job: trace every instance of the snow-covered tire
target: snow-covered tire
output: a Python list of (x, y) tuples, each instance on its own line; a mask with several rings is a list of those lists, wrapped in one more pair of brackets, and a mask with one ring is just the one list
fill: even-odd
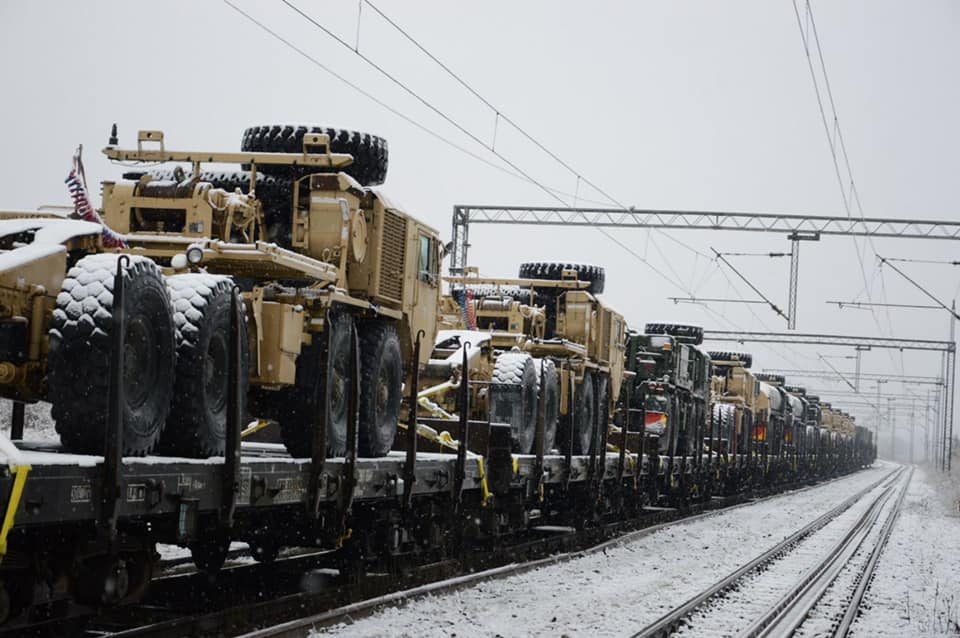
[[(317, 126), (295, 125), (266, 125), (247, 128), (244, 132), (241, 147), (241, 152), (260, 152), (303, 153), (303, 136), (307, 133), (326, 133), (330, 138), (330, 153), (346, 153), (353, 156), (354, 162), (342, 170), (364, 186), (375, 186), (383, 183), (386, 179), (388, 160), (388, 145), (385, 139), (368, 133)], [(262, 165), (260, 170), (269, 175), (297, 178), (306, 174), (320, 172), (329, 172), (330, 169), (319, 169), (315, 167), (300, 167), (276, 165)]]
[(496, 360), (489, 395), (491, 421), (510, 424), (514, 451), (523, 454), (530, 454), (534, 442), (537, 413), (537, 371), (532, 358), (529, 354), (517, 352), (507, 352), (499, 355)]
[(743, 367), (749, 369), (752, 365), (752, 357), (751, 353), (723, 351), (709, 351), (708, 356), (712, 361), (731, 362), (739, 361)]
[[(346, 453), (349, 385), (352, 378), (352, 363), (350, 355), (350, 343), (353, 320), (350, 315), (333, 313), (327, 328), (331, 333), (314, 334), (312, 345), (303, 348), (296, 361), (296, 377), (294, 387), (281, 391), (278, 420), (280, 425), (282, 439), (289, 453), (296, 458), (310, 457), (312, 453), (312, 432), (318, 410), (326, 410), (327, 423), (326, 440), (328, 456), (342, 456)], [(326, 369), (321, 369), (323, 349), (327, 346), (329, 337), (330, 349), (326, 357)], [(327, 383), (332, 383), (329, 404), (325, 400)]]
[[(541, 404), (539, 399), (543, 396), (544, 416), (544, 452), (548, 453), (555, 448), (558, 422), (559, 418), (559, 405), (560, 397), (559, 376), (555, 363), (550, 359), (534, 359), (538, 386), (538, 409)], [(541, 365), (543, 370), (543, 382), (541, 386)]]
[(644, 330), (645, 334), (663, 334), (671, 336), (679, 340), (696, 345), (700, 345), (703, 340), (703, 328), (699, 326), (681, 324), (659, 323), (647, 323)]
[(605, 283), (605, 272), (603, 268), (595, 265), (555, 262), (529, 262), (520, 264), (519, 271), (519, 279), (534, 279), (561, 280), (564, 269), (576, 271), (578, 280), (591, 283), (588, 291), (594, 294), (600, 294), (604, 291)]
[(358, 454), (363, 457), (383, 457), (392, 449), (396, 434), (402, 400), (403, 376), (403, 362), (399, 338), (395, 326), (380, 321), (362, 323), (360, 331), (361, 381), (359, 400)]
[(183, 274), (167, 277), (167, 284), (173, 308), (176, 331), (177, 354), (176, 373), (171, 411), (158, 449), (163, 453), (176, 456), (201, 457), (222, 455), (225, 448), (229, 385), (229, 340), (231, 320), (231, 299), (236, 296), (240, 310), (241, 372), (241, 385), (238, 389), (241, 406), (241, 419), (245, 413), (248, 379), (248, 351), (247, 330), (243, 304), (230, 277), (205, 274)]
[[(66, 450), (79, 453), (103, 452), (107, 420), (111, 353), (114, 312), (114, 279), (120, 255), (110, 253), (85, 256), (69, 270), (57, 299), (50, 330), (48, 396), (57, 431)], [(174, 381), (175, 349), (174, 321), (165, 283), (157, 265), (146, 257), (130, 256), (129, 266), (124, 269), (125, 359), (121, 382), (124, 388), (125, 403), (123, 417), (123, 455), (144, 455), (153, 450), (158, 443), (170, 409)]]

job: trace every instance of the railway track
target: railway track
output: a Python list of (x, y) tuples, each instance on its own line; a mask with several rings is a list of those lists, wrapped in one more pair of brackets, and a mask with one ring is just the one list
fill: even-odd
[(914, 471), (901, 468), (860, 492), (666, 614), (634, 635), (638, 637), (680, 636), (745, 636), (822, 635), (826, 633), (845, 636), (857, 615), (858, 608), (899, 511)]
[[(397, 588), (382, 595), (369, 598), (311, 615), (304, 615), (289, 621), (245, 634), (245, 638), (294, 638), (308, 635), (315, 629), (344, 622), (351, 622), (387, 606), (402, 604), (419, 597), (446, 593), (466, 588), (481, 582), (505, 578), (528, 571), (604, 551), (614, 546), (626, 543), (654, 533), (678, 521), (691, 522), (714, 515), (720, 511), (727, 511), (775, 498), (786, 492), (778, 493), (751, 499), (740, 499), (736, 502), (720, 506), (715, 503), (702, 505), (694, 508), (692, 513), (662, 512), (656, 515), (656, 519), (650, 519), (647, 526), (586, 547), (581, 546), (575, 549), (532, 560), (508, 564), (485, 570), (466, 572), (462, 568), (456, 576), (411, 588)], [(824, 485), (820, 484), (792, 489), (790, 493), (800, 492)]]
[(290, 549), (272, 563), (254, 563), (246, 548), (234, 548), (229, 555), (238, 562), (213, 577), (188, 566), (182, 556), (162, 560), (147, 597), (141, 604), (100, 610), (77, 605), (66, 617), (54, 618), (10, 633), (0, 630), (0, 636), (17, 635), (81, 636), (89, 638), (111, 635), (129, 638), (244, 635), (263, 636), (304, 636), (314, 627), (335, 624), (417, 596), (446, 592), (590, 554), (645, 536), (681, 520), (690, 521), (793, 493), (814, 489), (845, 477), (839, 477), (811, 485), (805, 482), (780, 487), (775, 493), (746, 494), (696, 503), (682, 509), (652, 508), (636, 519), (577, 530), (573, 528), (536, 528), (533, 533), (497, 550), (472, 552), (470, 556), (409, 565), (401, 574), (371, 573), (346, 575), (342, 568), (350, 560), (340, 552)]
[(305, 636), (313, 627), (328, 625), (373, 612), (380, 607), (419, 596), (455, 590), (485, 580), (500, 578), (589, 554), (647, 535), (680, 520), (691, 521), (735, 508), (819, 487), (836, 479), (811, 485), (789, 486), (766, 496), (718, 498), (680, 510), (662, 508), (649, 510), (640, 519), (579, 530), (568, 528), (544, 528), (495, 555), (477, 552), (467, 561), (448, 560), (412, 567), (402, 580), (385, 574), (365, 574), (347, 582), (335, 572), (340, 558), (335, 551), (292, 555), (268, 564), (253, 563), (228, 568), (214, 582), (206, 574), (195, 572), (179, 573), (156, 580), (144, 604), (119, 609), (109, 615), (92, 615), (83, 635), (88, 637), (109, 635), (127, 638), (163, 638), (176, 636), (239, 635), (249, 631), (251, 636)]

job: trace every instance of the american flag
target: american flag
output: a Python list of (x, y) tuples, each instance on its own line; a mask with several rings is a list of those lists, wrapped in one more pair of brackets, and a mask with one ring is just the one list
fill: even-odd
[(102, 240), (105, 247), (110, 248), (126, 248), (127, 244), (123, 237), (107, 227), (95, 209), (91, 205), (84, 182), (81, 178), (82, 167), (78, 170), (80, 165), (78, 154), (74, 158), (73, 166), (65, 182), (73, 200), (75, 213), (84, 220), (100, 224), (102, 228)]

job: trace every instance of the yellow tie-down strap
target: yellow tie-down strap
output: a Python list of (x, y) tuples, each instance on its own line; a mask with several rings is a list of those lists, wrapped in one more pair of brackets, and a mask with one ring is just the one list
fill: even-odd
[[(417, 426), (417, 435), (422, 438), (454, 451), (458, 451), (460, 443), (446, 430), (439, 432), (428, 426), (418, 423)], [(483, 457), (467, 450), (467, 454), (468, 458), (476, 458), (480, 483), (482, 501), (482, 505), (486, 506), (491, 496), (487, 479)], [(398, 423), (399, 427), (405, 431), (409, 427), (404, 423)], [(514, 458), (514, 472), (517, 473), (517, 460)]]
[(14, 460), (21, 454), (6, 437), (1, 437), (6, 445), (0, 446), (0, 451), (7, 453), (9, 468), (14, 477), (14, 482), (3, 518), (2, 527), (0, 527), (0, 562), (7, 553), (7, 541), (9, 533), (14, 525), (16, 516), (23, 493), (27, 476), (32, 468), (28, 463)]

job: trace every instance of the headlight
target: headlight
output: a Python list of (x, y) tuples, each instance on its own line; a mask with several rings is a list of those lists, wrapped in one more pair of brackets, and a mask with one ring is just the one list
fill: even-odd
[(195, 244), (188, 247), (185, 254), (188, 262), (192, 265), (196, 266), (202, 261), (203, 255), (203, 250), (201, 246)]

